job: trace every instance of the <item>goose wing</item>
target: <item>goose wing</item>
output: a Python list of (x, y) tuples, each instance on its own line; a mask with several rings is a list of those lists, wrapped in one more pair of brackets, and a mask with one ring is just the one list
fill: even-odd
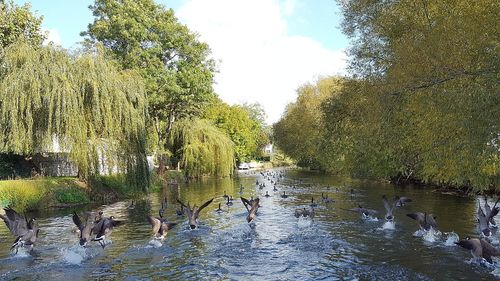
[(202, 210), (210, 204), (215, 199), (213, 198), (207, 201), (198, 208), (197, 209), (195, 212), (195, 217), (199, 217), (198, 216), (201, 211)]
[(247, 210), (247, 212), (250, 212), (250, 210), (248, 206), (251, 206), (250, 202), (246, 199), (242, 197), (240, 197), (241, 200), (243, 204)]
[(28, 228), (26, 220), (10, 207), (7, 207), (3, 209), (5, 210), (6, 216), (2, 216), (3, 221), (4, 220), (12, 235), (17, 236), (21, 236), (25, 234), (28, 230)]
[(482, 257), (488, 261), (489, 263), (493, 263), (492, 258), (492, 256), (500, 256), (500, 251), (499, 251), (488, 242), (484, 239), (480, 239), (480, 244), (482, 248)]
[(82, 231), (84, 227), (82, 222), (80, 218), (77, 214), (78, 213), (74, 212), (72, 218), (72, 219), (74, 223), (78, 228), (81, 232)]
[(151, 224), (153, 233), (155, 234), (159, 231), (162, 224), (161, 224), (160, 220), (152, 216), (147, 216), (147, 219), (150, 224)]
[(480, 205), (478, 205), (478, 212), (477, 212), (479, 224), (480, 230), (482, 231), (488, 228), (488, 220)]
[(424, 213), (418, 212), (417, 213), (413, 213), (407, 214), (407, 216), (415, 220), (420, 224), (423, 225), (425, 222), (425, 217)]
[(392, 215), (394, 206), (396, 204), (394, 204), (391, 206), (388, 201), (386, 196), (384, 195), (383, 194), (383, 199), (384, 207), (386, 210), (386, 214), (388, 215)]
[(178, 224), (176, 223), (174, 223), (165, 221), (161, 223), (161, 233), (162, 235), (172, 229)]

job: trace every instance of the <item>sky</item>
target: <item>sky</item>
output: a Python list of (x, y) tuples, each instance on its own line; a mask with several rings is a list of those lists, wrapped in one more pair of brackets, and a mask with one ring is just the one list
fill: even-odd
[[(296, 89), (304, 83), (315, 82), (319, 77), (346, 73), (346, 58), (345, 51), (348, 45), (348, 40), (340, 31), (341, 15), (335, 0), (155, 0), (160, 4), (173, 9), (180, 22), (199, 34), (201, 40), (209, 44), (212, 50), (212, 55), (218, 64), (218, 72), (215, 76), (214, 90), (222, 99), (230, 104), (238, 104), (259, 102), (265, 109), (267, 116), (267, 122), (271, 124), (279, 120), (287, 104), (294, 101), (297, 95)], [(48, 40), (67, 48), (75, 48), (82, 39), (79, 35), (93, 19), (92, 14), (88, 8), (93, 2), (92, 0), (14, 0), (18, 4), (30, 2), (35, 13), (44, 17), (42, 27), (48, 32)]]

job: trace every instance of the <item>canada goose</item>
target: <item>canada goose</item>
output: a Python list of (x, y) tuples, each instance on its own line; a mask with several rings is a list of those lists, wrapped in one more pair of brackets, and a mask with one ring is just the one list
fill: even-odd
[(105, 218), (101, 219), (98, 223), (94, 225), (92, 232), (96, 233), (95, 238), (91, 240), (99, 242), (103, 249), (106, 245), (103, 240), (107, 237), (105, 236), (110, 234), (114, 227), (121, 225), (122, 223), (121, 221), (117, 221), (114, 216), (110, 216), (109, 218)]
[(378, 213), (379, 212), (373, 209), (364, 208), (360, 205), (358, 203), (358, 207), (356, 208), (347, 209), (350, 211), (357, 212), (366, 217), (374, 215)]
[(300, 208), (296, 209), (294, 214), (296, 218), (299, 218), (300, 216), (313, 218), (315, 214), (314, 208), (312, 208), (309, 210), (304, 207), (305, 208)]
[(156, 218), (152, 216), (147, 216), (147, 220), (151, 225), (153, 233), (155, 239), (163, 239), (167, 234), (169, 230), (173, 229), (173, 227), (178, 224), (176, 223), (168, 222), (167, 219), (161, 218), (163, 217)]
[(288, 194), (287, 196), (284, 190), (283, 193), (281, 196), (281, 198), (288, 198)]
[(227, 205), (228, 206), (232, 206), (233, 204), (234, 203), (230, 201), (230, 198), (227, 198), (226, 206)]
[(225, 211), (221, 209), (221, 202), (220, 204), (219, 202), (218, 207), (215, 211), (218, 213), (221, 213)]
[(72, 218), (73, 221), (79, 230), (80, 234), (80, 239), (79, 244), (82, 246), (86, 246), (89, 240), (92, 233), (93, 228), (96, 221), (96, 213), (92, 212), (87, 212), (86, 215), (85, 219), (85, 223), (83, 223), (81, 219), (77, 214), (78, 213), (74, 212)]
[(246, 218), (248, 223), (249, 223), (255, 219), (257, 214), (257, 211), (260, 206), (259, 203), (260, 199), (258, 198), (254, 199), (251, 201), (248, 200), (242, 197), (240, 197), (240, 198), (248, 212), (247, 218)]
[(382, 196), (383, 200), (384, 206), (386, 210), (385, 220), (390, 222), (394, 221), (394, 217), (393, 212), (396, 205), (396, 200), (393, 201), (392, 205), (390, 205), (385, 195)]
[(266, 197), (270, 197), (269, 193), (268, 192), (267, 190), (266, 193), (264, 196)]
[(129, 209), (135, 209), (134, 199), (133, 201), (132, 199), (131, 204), (126, 208)]
[(486, 195), (484, 199), (485, 201), (484, 205), (485, 211), (486, 218), (487, 217), (489, 217), (489, 225), (492, 227), (497, 228), (497, 225), (495, 220), (494, 219), (495, 216), (499, 213), (500, 209), (498, 206), (497, 208), (497, 204), (500, 200), (500, 198), (499, 197), (493, 206), (493, 208), (491, 208), (487, 201), (487, 197)]
[(182, 204), (180, 204), (180, 208), (176, 209), (176, 214), (179, 216), (183, 216), (185, 213), (184, 208)]
[(229, 197), (226, 193), (226, 191), (224, 191), (224, 195), (223, 196), (224, 198), (228, 198)]
[(478, 205), (478, 210), (477, 214), (478, 218), (477, 217), (478, 225), (478, 230), (479, 234), (485, 237), (490, 237), (492, 233), (489, 227), (489, 221), (490, 217), (487, 217), (483, 211), (479, 203)]
[(312, 196), (310, 206), (312, 207), (316, 207), (317, 205), (318, 204), (314, 202), (314, 198)]
[(98, 223), (94, 224), (94, 226), (91, 232), (96, 233), (96, 234), (94, 239), (91, 240), (96, 241), (98, 241), (100, 245), (104, 248), (106, 244), (105, 245), (104, 238), (105, 240), (105, 235), (110, 235), (114, 227), (118, 226), (122, 224), (122, 221), (119, 221), (115, 220), (114, 216), (110, 216), (109, 218), (102, 218)]
[(163, 201), (161, 203), (161, 208), (159, 210), (159, 217), (162, 218), (163, 218), (163, 216), (166, 210), (167, 206), (167, 198), (165, 197)]
[(471, 254), (472, 254), (474, 258), (483, 258), (492, 265), (492, 256), (500, 256), (500, 252), (495, 248), (485, 239), (480, 239), (467, 237), (465, 240), (461, 240), (454, 243), (464, 248), (471, 250)]
[(435, 220), (438, 217), (436, 217), (431, 214), (430, 214), (419, 212), (415, 213), (411, 213), (406, 215), (415, 220), (419, 223), (421, 229), (427, 231), (429, 231), (432, 227), (432, 229), (437, 230), (437, 224)]
[(407, 203), (412, 202), (412, 199), (411, 199), (407, 197), (401, 197), (397, 196), (395, 197), (396, 203), (396, 207), (402, 207)]
[(197, 220), (201, 211), (202, 210), (210, 204), (215, 199), (213, 198), (207, 201), (199, 207), (195, 205), (191, 208), (189, 204), (189, 202), (187, 206), (178, 199), (177, 200), (177, 201), (183, 208), (187, 214), (189, 223), (191, 229), (193, 229), (197, 228), (198, 224)]
[(322, 194), (321, 192), (322, 202), (325, 203), (332, 203), (333, 201), (333, 199), (329, 198), (328, 199), (328, 195), (324, 196), (323, 192)]
[(17, 254), (19, 247), (24, 247), (29, 246), (30, 251), (32, 249), (35, 243), (39, 233), (39, 229), (38, 224), (35, 218), (31, 218), (28, 222), (27, 218), (23, 217), (11, 208), (9, 207), (4, 208), (5, 214), (0, 216), (4, 221), (7, 227), (10, 231), (12, 235), (16, 237), (14, 242), (11, 247), (11, 250), (15, 250)]
[(277, 185), (274, 185), (273, 190), (274, 192), (278, 191), (277, 187), (275, 186)]

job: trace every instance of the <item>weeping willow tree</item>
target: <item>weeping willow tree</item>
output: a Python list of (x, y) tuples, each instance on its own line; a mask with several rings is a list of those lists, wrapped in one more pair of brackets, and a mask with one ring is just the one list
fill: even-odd
[(119, 71), (112, 62), (104, 58), (99, 50), (93, 54), (85, 54), (75, 58), (68, 55), (66, 51), (50, 46), (36, 48), (21, 42), (10, 46), (4, 50), (0, 59), (0, 127), (2, 134), (0, 145), (0, 152), (28, 155), (44, 152), (52, 152), (55, 140), (59, 143), (61, 151), (67, 151), (71, 160), (78, 166), (80, 175), (86, 179), (105, 170), (127, 174), (129, 186), (146, 188), (149, 184), (148, 168), (145, 153), (145, 127), (146, 109), (144, 89), (140, 76), (130, 71)]
[(186, 175), (190, 177), (200, 177), (204, 175), (214, 175), (220, 177), (231, 176), (233, 172), (235, 163), (234, 145), (227, 135), (217, 128), (207, 120), (199, 119), (185, 119), (176, 123), (173, 127), (170, 139), (170, 145), (174, 148), (175, 154), (180, 156), (180, 165), (184, 170)]

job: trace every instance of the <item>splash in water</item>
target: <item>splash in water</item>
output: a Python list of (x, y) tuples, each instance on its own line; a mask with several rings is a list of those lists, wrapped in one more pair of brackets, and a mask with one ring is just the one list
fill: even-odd
[(85, 260), (91, 257), (86, 253), (86, 248), (79, 245), (75, 245), (68, 248), (62, 248), (61, 250), (61, 254), (63, 261), (69, 264), (80, 264)]
[(455, 243), (459, 241), (459, 235), (453, 232), (448, 232), (450, 233), (445, 233), (447, 236), (447, 238), (445, 242), (444, 243), (445, 246), (456, 246), (456, 244)]
[(377, 217), (373, 217), (369, 215), (362, 214), (362, 219), (369, 222), (375, 222), (379, 221)]
[(20, 247), (18, 248), (12, 252), (12, 256), (15, 258), (22, 258), (31, 257), (30, 253), (31, 251), (31, 249), (24, 247)]
[(310, 227), (312, 223), (312, 219), (303, 217), (299, 217), (298, 221), (297, 222), (298, 227), (301, 228), (305, 228)]
[(393, 221), (387, 221), (382, 225), (381, 230), (395, 230), (395, 222)]
[(163, 245), (160, 240), (161, 239), (154, 239), (156, 238), (153, 239), (148, 242), (148, 246), (147, 247), (159, 248)]

